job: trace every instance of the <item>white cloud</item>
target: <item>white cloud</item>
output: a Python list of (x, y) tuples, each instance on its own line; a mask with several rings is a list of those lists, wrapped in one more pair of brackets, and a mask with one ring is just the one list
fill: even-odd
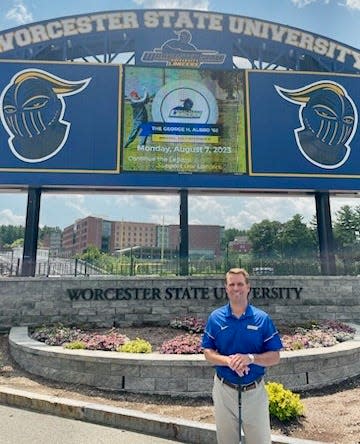
[[(141, 221), (162, 224), (164, 219), (164, 224), (175, 224), (179, 222), (179, 218), (178, 214), (179, 210), (179, 197), (176, 193), (170, 195), (153, 195), (131, 196), (126, 196), (128, 205), (129, 206), (123, 205), (119, 211), (125, 221), (130, 219), (125, 214), (130, 214), (132, 221)], [(117, 202), (124, 203), (124, 197), (121, 196), (117, 198)]]
[(209, 10), (209, 0), (134, 0), (134, 2), (140, 6), (151, 9), (151, 8), (170, 9), (188, 9), (205, 10)]
[(312, 3), (316, 2), (318, 0), (291, 0), (294, 5), (299, 8), (301, 8), (307, 6)]
[(344, 5), (345, 6), (349, 9), (351, 9), (360, 10), (360, 0), (345, 0), (345, 2), (344, 3), (340, 3), (340, 5)]
[(43, 225), (57, 226), (56, 225), (63, 227), (70, 225), (77, 219), (83, 218), (93, 214), (94, 210), (93, 208), (87, 206), (86, 197), (85, 195), (77, 194), (69, 194), (63, 195), (59, 194), (49, 194), (43, 193), (41, 200), (41, 220)]
[(294, 214), (298, 213), (303, 216), (304, 222), (308, 222), (315, 213), (315, 206), (314, 199), (309, 197), (292, 197), (254, 196), (250, 197), (246, 196), (207, 197), (192, 197), (189, 201), (190, 223), (209, 224), (213, 224), (224, 225), (226, 228), (249, 229), (253, 223), (257, 223), (265, 219), (274, 220), (284, 222), (292, 218)]
[(25, 224), (25, 215), (20, 216), (13, 213), (11, 209), (5, 209), (0, 212), (0, 225), (20, 225), (24, 226)]
[(28, 23), (33, 21), (33, 17), (31, 13), (31, 12), (28, 11), (27, 7), (22, 0), (15, 0), (13, 4), (13, 7), (7, 12), (5, 16), (7, 20), (13, 21), (17, 24), (23, 24)]
[[(63, 228), (72, 224), (76, 220), (90, 215), (104, 218), (108, 220), (150, 222), (158, 224), (179, 224), (179, 209), (180, 199), (178, 193), (157, 195), (123, 194), (70, 194), (42, 193), (40, 212), (40, 225), (57, 226)], [(189, 194), (188, 202), (189, 206), (189, 224), (220, 225), (226, 228), (248, 229), (254, 224), (266, 219), (283, 222), (290, 220), (297, 213), (303, 216), (304, 223), (308, 223), (316, 213), (314, 196), (223, 195), (199, 195)], [(26, 194), (1, 194), (0, 199), (0, 225), (24, 225), (26, 213)], [(347, 205), (354, 207), (360, 205), (360, 199), (351, 197), (331, 197), (330, 202), (333, 223), (336, 218), (336, 213), (342, 206)]]

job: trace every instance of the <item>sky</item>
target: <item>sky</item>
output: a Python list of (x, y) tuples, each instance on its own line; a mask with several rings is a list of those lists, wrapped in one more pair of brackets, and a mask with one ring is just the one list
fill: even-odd
[[(175, 9), (196, 9), (247, 16), (276, 22), (295, 27), (325, 36), (356, 48), (360, 48), (360, 0), (224, 0), (218, 1), (198, 0), (34, 0), (0, 0), (0, 30), (38, 21), (70, 15), (109, 10), (162, 8)], [(179, 224), (179, 196), (175, 194), (162, 195), (150, 194), (54, 194), (42, 194), (40, 216), (40, 225), (66, 227), (78, 219), (91, 215), (111, 220), (137, 221), (164, 224)], [(248, 229), (252, 224), (266, 219), (284, 222), (292, 218), (294, 214), (301, 214), (305, 222), (309, 222), (315, 214), (315, 201), (313, 196), (243, 195), (189, 195), (189, 224), (220, 224), (226, 228)], [(27, 193), (4, 193), (0, 193), (0, 225), (6, 224), (25, 225)], [(360, 205), (359, 199), (348, 197), (331, 197), (331, 209), (334, 220), (336, 213), (343, 205)]]

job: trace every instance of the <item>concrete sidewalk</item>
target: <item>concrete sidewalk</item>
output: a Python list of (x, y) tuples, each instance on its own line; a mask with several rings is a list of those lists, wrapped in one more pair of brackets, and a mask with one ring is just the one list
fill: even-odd
[[(139, 411), (109, 406), (53, 396), (43, 395), (11, 388), (4, 386), (0, 386), (0, 404), (17, 407), (58, 416), (127, 430), (165, 439), (173, 440), (181, 443), (200, 444), (216, 444), (215, 425), (145, 413)], [(284, 436), (272, 435), (272, 444), (325, 444), (315, 441), (303, 440)]]
[(23, 409), (16, 407), (12, 407), (0, 405), (0, 419), (1, 443), (8, 444), (121, 444), (177, 444), (177, 441), (160, 438), (129, 431), (119, 428), (109, 427), (88, 422), (71, 419)]

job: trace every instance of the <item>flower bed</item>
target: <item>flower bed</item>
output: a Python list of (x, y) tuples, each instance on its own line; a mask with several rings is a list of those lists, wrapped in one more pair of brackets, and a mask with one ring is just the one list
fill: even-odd
[[(31, 334), (32, 338), (50, 345), (62, 345), (68, 348), (82, 348), (90, 350), (125, 351), (135, 351), (136, 347), (124, 347), (130, 340), (128, 336), (122, 333), (121, 329), (116, 328), (106, 331), (88, 331), (67, 327), (60, 324), (50, 327), (45, 326), (38, 328)], [(328, 347), (354, 338), (355, 330), (346, 324), (336, 321), (326, 321), (318, 322), (314, 321), (306, 325), (297, 326), (291, 325), (280, 326), (280, 333), (284, 346), (284, 350), (297, 350), (311, 348)], [(159, 352), (165, 354), (201, 354), (201, 338), (205, 324), (203, 320), (191, 317), (177, 318), (170, 322), (170, 328), (177, 329), (188, 332), (164, 341), (158, 348)], [(149, 346), (141, 349), (147, 352), (155, 348), (151, 343), (151, 338), (138, 339), (142, 341), (149, 341)]]

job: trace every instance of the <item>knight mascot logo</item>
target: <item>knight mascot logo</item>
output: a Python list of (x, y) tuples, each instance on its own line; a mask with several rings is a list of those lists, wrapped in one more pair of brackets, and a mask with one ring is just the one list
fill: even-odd
[(335, 169), (344, 164), (350, 155), (350, 143), (356, 131), (358, 118), (355, 104), (343, 86), (331, 81), (319, 81), (298, 89), (290, 90), (275, 85), (277, 92), (287, 101), (299, 105), (299, 119), (302, 126), (294, 130), (297, 145), (304, 157), (313, 164), (323, 169)]
[(63, 119), (66, 107), (63, 96), (75, 95), (86, 88), (91, 78), (79, 81), (68, 81), (42, 70), (32, 69), (27, 69), (16, 74), (4, 89), (0, 97), (0, 116), (3, 124), (10, 137), (8, 141), (10, 149), (16, 157), (25, 162), (31, 163), (42, 162), (56, 155), (62, 148), (67, 140), (71, 124)]

